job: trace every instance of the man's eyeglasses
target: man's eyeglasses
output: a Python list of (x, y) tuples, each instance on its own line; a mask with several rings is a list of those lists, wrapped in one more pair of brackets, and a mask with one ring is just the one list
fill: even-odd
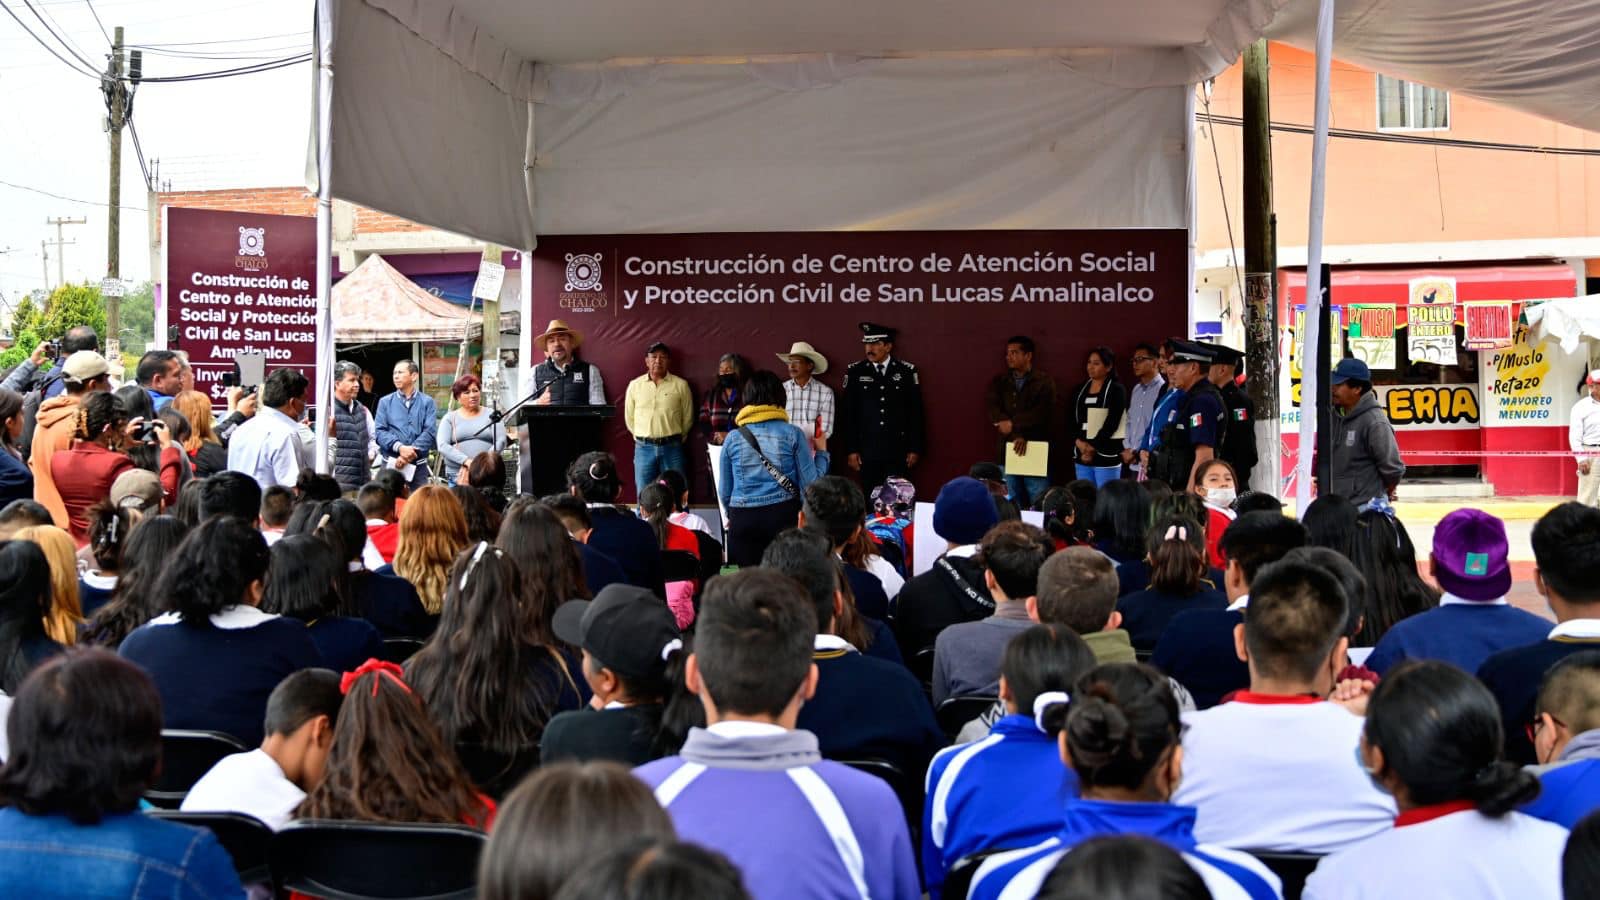
[[(1544, 724), (1544, 716), (1542, 715), (1531, 722), (1525, 725), (1525, 733), (1527, 738), (1530, 743), (1534, 743)], [(1565, 723), (1551, 716), (1551, 720), (1553, 724), (1565, 727)]]
[(1156, 358), (1147, 356), (1135, 356), (1131, 358), (1132, 363), (1154, 362)]

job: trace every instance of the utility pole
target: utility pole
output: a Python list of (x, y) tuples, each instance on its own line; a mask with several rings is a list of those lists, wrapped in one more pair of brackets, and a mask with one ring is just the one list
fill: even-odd
[[(124, 28), (117, 25), (113, 31), (112, 52), (102, 84), (108, 111), (107, 126), (109, 150), (108, 230), (106, 282), (110, 289), (102, 291), (106, 310), (106, 327), (105, 346), (107, 358), (115, 365), (120, 356), (120, 305), (121, 299), (120, 262), (120, 239), (122, 131), (126, 123), (131, 97), (124, 83)], [(140, 68), (136, 59), (134, 69)]]
[[(44, 241), (42, 244), (46, 243), (53, 244), (57, 250), (58, 276), (57, 283), (58, 287), (65, 284), (64, 269), (64, 246), (75, 244), (76, 240), (70, 241), (65, 240), (63, 229), (65, 225), (76, 225), (87, 224), (87, 218), (57, 217), (51, 217), (46, 220), (46, 225), (53, 225), (57, 231), (57, 239), (53, 242)], [(49, 288), (46, 268), (46, 288)]]
[(1255, 408), (1258, 457), (1266, 463), (1255, 470), (1271, 480), (1262, 486), (1275, 496), (1281, 494), (1283, 485), (1280, 428), (1278, 337), (1280, 332), (1275, 287), (1276, 243), (1271, 151), (1268, 43), (1262, 38), (1246, 49), (1243, 56), (1243, 220), (1245, 267), (1244, 319), (1246, 338), (1247, 393)]
[(47, 294), (50, 288), (48, 276), (48, 265), (49, 259), (48, 244), (47, 240), (41, 239), (41, 253), (43, 284), (44, 289)]

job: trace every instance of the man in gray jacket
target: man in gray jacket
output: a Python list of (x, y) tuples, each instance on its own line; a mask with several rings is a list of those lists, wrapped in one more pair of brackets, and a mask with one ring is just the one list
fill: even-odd
[(1376, 497), (1395, 498), (1396, 488), (1405, 470), (1398, 448), (1393, 428), (1373, 389), (1370, 370), (1365, 362), (1354, 358), (1344, 358), (1333, 369), (1330, 384), (1330, 397), (1337, 411), (1332, 421), (1331, 446), (1331, 485), (1326, 486), (1328, 493), (1343, 495), (1359, 507)]

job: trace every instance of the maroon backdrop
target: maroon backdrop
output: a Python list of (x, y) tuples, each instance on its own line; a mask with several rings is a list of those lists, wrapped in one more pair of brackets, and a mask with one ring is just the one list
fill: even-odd
[(167, 207), (165, 211), (166, 284), (162, 294), (164, 315), (158, 314), (157, 344), (185, 351), (195, 371), (196, 389), (209, 395), (215, 407), (226, 405), (222, 375), (231, 371), (234, 354), (245, 352), (265, 353), (267, 371), (285, 367), (299, 368), (312, 382), (307, 398), (315, 398), (316, 236), (314, 218)]
[[(546, 322), (559, 317), (585, 336), (581, 356), (600, 367), (619, 416), (607, 428), (607, 446), (631, 474), (632, 444), (622, 421), (621, 405), (628, 382), (642, 373), (645, 347), (660, 339), (673, 349), (672, 370), (692, 383), (699, 403), (723, 352), (741, 353), (752, 365), (785, 373), (777, 356), (797, 340), (809, 341), (829, 359), (823, 381), (838, 391), (847, 365), (863, 356), (857, 322), (872, 321), (899, 329), (894, 354), (918, 366), (927, 412), (928, 450), (913, 476), (921, 497), (931, 497), (940, 483), (997, 454), (996, 437), (983, 408), (984, 387), (1004, 366), (1004, 342), (1009, 335), (1028, 334), (1038, 344), (1035, 365), (1053, 374), (1063, 397), (1084, 379), (1084, 355), (1101, 343), (1117, 352), (1119, 377), (1130, 378), (1126, 359), (1132, 343), (1183, 334), (1187, 326), (1187, 243), (1185, 230), (1126, 230), (1072, 231), (878, 232), (580, 236), (543, 237), (532, 261), (532, 316), (524, 325), (542, 333)], [(706, 497), (704, 439), (697, 430), (689, 448), (697, 496)], [(1051, 455), (1057, 477), (1070, 477), (1070, 461), (1059, 451)]]

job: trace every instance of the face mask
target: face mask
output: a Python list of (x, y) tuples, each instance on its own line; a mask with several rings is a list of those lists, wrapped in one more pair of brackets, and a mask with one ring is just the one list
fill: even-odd
[(730, 389), (736, 388), (738, 384), (737, 376), (733, 375), (718, 375), (718, 383), (719, 387)]
[(1206, 492), (1206, 498), (1208, 502), (1215, 506), (1222, 507), (1227, 507), (1231, 505), (1236, 498), (1236, 493), (1235, 488), (1209, 488)]

